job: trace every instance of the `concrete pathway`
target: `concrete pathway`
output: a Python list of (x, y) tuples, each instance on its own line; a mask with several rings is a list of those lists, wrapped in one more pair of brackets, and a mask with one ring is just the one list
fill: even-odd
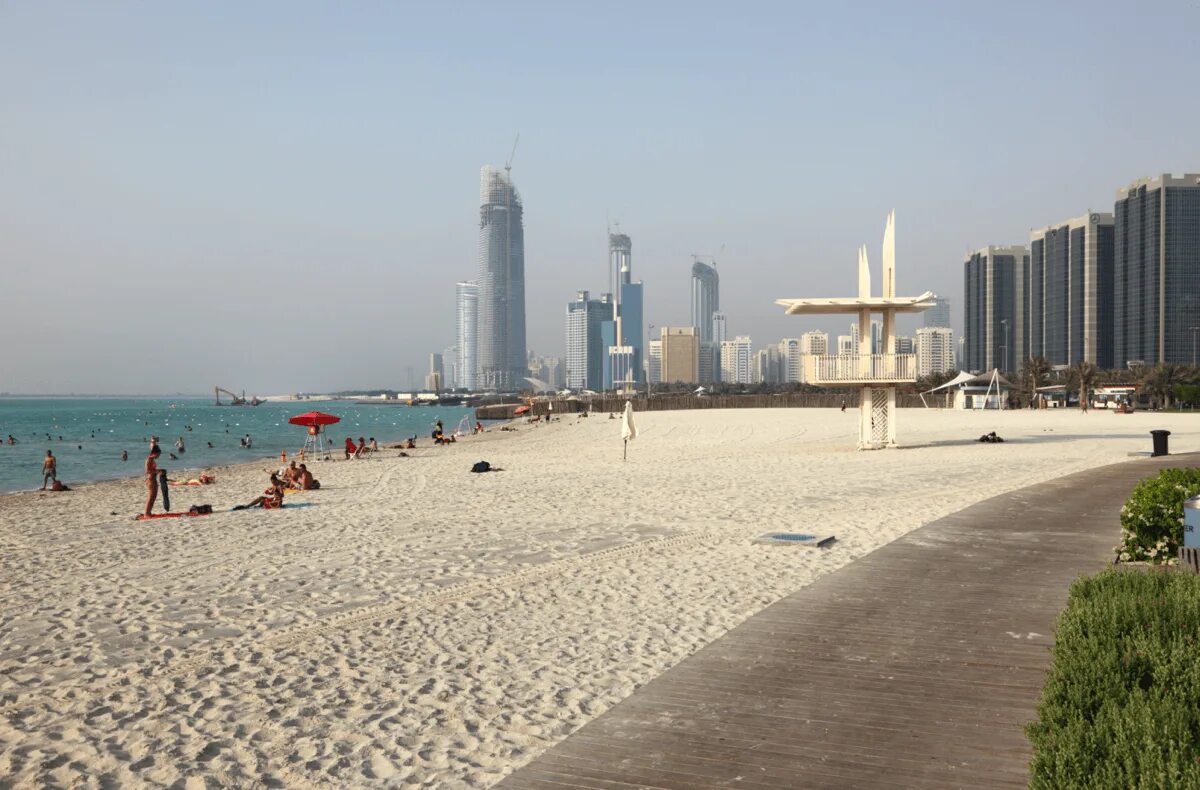
[[(1048, 664), (1054, 624), (1077, 575), (1098, 571), (1109, 562), (1119, 534), (1118, 513), (1134, 484), (1164, 467), (1197, 465), (1195, 456), (1137, 460), (1079, 473), (990, 499), (919, 529), (774, 604), (642, 688), (499, 784), (504, 788), (616, 788), (947, 787), (989, 788), (1026, 786), (1030, 750), (1022, 726), (1033, 718)], [(764, 546), (763, 551), (806, 551), (810, 549)]]

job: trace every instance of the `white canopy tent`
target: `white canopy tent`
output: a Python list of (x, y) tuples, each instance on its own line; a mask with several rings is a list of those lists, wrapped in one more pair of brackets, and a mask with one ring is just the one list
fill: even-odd
[[(989, 372), (980, 374), (961, 372), (951, 380), (939, 386), (920, 393), (924, 406), (930, 407), (924, 396), (937, 392), (950, 390), (954, 392), (954, 408), (992, 408), (1003, 409), (1006, 393), (1015, 387), (1000, 374), (997, 368)], [(982, 395), (982, 405), (976, 405), (974, 399)]]

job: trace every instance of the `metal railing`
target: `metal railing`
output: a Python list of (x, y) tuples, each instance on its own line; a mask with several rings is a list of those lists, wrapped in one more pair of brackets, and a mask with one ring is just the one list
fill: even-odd
[(916, 382), (916, 354), (838, 354), (840, 355), (805, 356), (805, 370), (807, 382), (814, 385), (829, 384), (906, 383)]

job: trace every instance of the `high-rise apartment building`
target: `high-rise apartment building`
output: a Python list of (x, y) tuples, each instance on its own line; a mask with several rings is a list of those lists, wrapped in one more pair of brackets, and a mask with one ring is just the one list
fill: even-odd
[(523, 205), (509, 173), (486, 165), (481, 172), (479, 246), (477, 357), (476, 387), (490, 391), (511, 391), (522, 388), (527, 370), (525, 308), (523, 222)]
[(738, 336), (733, 340), (726, 340), (722, 342), (720, 355), (721, 365), (721, 381), (738, 384), (749, 384), (753, 382), (751, 352), (751, 339), (747, 336)]
[(804, 366), (802, 340), (797, 338), (785, 338), (779, 341), (777, 347), (781, 368), (781, 383), (801, 383), (804, 379)]
[(894, 338), (894, 354), (905, 354), (910, 355), (915, 353), (915, 342), (913, 337), (903, 336), (898, 336)]
[(696, 260), (692, 267), (692, 326), (696, 328), (699, 341), (712, 341), (713, 315), (720, 310), (719, 299), (719, 277), (714, 263), (707, 263)]
[(950, 327), (950, 304), (947, 298), (939, 296), (935, 296), (933, 303), (934, 306), (924, 312), (923, 317), (923, 326), (928, 327)]
[(812, 330), (801, 335), (800, 342), (800, 352), (805, 355), (824, 356), (829, 354), (829, 337), (827, 333), (822, 331)]
[(478, 323), (478, 285), (473, 282), (457, 282), (456, 287), (457, 343), (456, 386), (471, 391), (476, 391), (478, 366), (477, 351)]
[(1020, 367), (1023, 346), (1027, 348), (1024, 329), (1028, 302), (1027, 275), (1030, 254), (1025, 246), (1016, 245), (1007, 247), (989, 246), (969, 254), (964, 263), (964, 312), (965, 358), (962, 364), (964, 370), (983, 371), (995, 368), (1010, 371)]
[(785, 381), (784, 361), (778, 346), (769, 346), (755, 353), (754, 360), (753, 383), (779, 384)]
[(611, 295), (605, 294), (599, 299), (592, 299), (588, 291), (579, 291), (575, 301), (568, 303), (566, 311), (566, 353), (565, 386), (571, 389), (586, 389), (599, 390), (603, 388), (604, 362), (607, 350), (603, 340), (603, 324), (611, 318), (612, 312)]
[(1118, 191), (1114, 214), (1114, 366), (1123, 366), (1136, 360), (1151, 365), (1162, 362), (1189, 363), (1196, 359), (1196, 326), (1200, 326), (1200, 173), (1174, 177), (1168, 174), (1138, 180)]
[(1014, 347), (1019, 350), (1018, 363), (1031, 356), (1043, 356), (1053, 365), (1072, 365), (1085, 360), (1104, 368), (1113, 368), (1113, 311), (1114, 223), (1112, 214), (1089, 212), (1082, 216), (1031, 232), (1027, 278), (1026, 321), (1022, 341)]
[(661, 384), (663, 381), (662, 372), (662, 339), (648, 340), (647, 349), (647, 358), (646, 367), (647, 379), (650, 384)]
[(837, 354), (842, 355), (848, 355), (856, 353), (856, 333), (853, 335), (841, 335), (837, 336)]
[(681, 382), (686, 383), (699, 383), (699, 360), (700, 342), (696, 327), (663, 327), (661, 331), (662, 378), (665, 383)]
[(952, 330), (948, 327), (923, 327), (916, 331), (917, 376), (922, 377), (954, 371), (954, 346)]

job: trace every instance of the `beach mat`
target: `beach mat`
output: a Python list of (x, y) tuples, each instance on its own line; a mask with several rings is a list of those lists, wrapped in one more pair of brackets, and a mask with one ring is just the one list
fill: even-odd
[(817, 535), (801, 533), (771, 532), (761, 535), (752, 541), (757, 544), (803, 546), (817, 548), (827, 547), (836, 541), (836, 537), (832, 535)]

